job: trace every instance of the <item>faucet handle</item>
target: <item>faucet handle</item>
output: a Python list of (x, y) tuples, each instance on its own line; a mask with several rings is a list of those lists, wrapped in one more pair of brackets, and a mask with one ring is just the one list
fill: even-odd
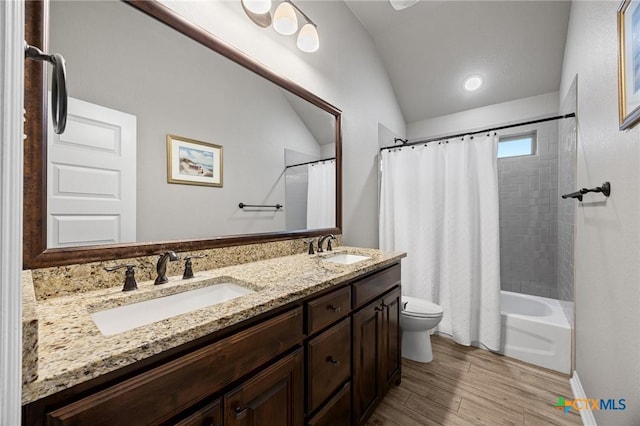
[(127, 269), (125, 273), (125, 280), (124, 285), (122, 291), (130, 291), (138, 289), (136, 280), (135, 279), (135, 271), (134, 269), (136, 265), (132, 264), (121, 264), (123, 265), (118, 265), (110, 267), (104, 267), (105, 271), (112, 272), (122, 268), (126, 267)]
[(187, 256), (183, 259), (189, 260), (187, 259), (192, 259), (208, 257), (207, 256), (206, 254), (199, 254), (197, 255), (193, 255)]
[(167, 256), (168, 260), (169, 261), (173, 261), (180, 260), (180, 257), (174, 251), (170, 250), (165, 252), (160, 252), (156, 253), (156, 255), (161, 257)]
[(193, 255), (185, 257), (185, 267), (183, 275), (183, 279), (193, 278), (194, 276), (191, 259), (203, 258), (207, 256), (208, 255), (202, 254), (198, 254), (200, 255)]
[(308, 240), (304, 240), (304, 243), (308, 245), (308, 254), (311, 255), (315, 254), (314, 249), (314, 240), (312, 239)]

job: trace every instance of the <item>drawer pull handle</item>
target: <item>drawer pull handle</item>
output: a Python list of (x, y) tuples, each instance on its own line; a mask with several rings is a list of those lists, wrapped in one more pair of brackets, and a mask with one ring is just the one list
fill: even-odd
[(247, 413), (247, 409), (246, 408), (244, 409), (239, 406), (236, 406), (234, 410), (235, 411), (235, 415), (237, 419), (241, 419), (245, 417)]
[(376, 306), (374, 309), (374, 310), (379, 312), (384, 311), (384, 307), (380, 306)]
[(332, 364), (337, 367), (338, 366), (340, 365), (340, 360), (337, 360), (332, 357), (333, 356), (328, 356), (326, 360), (328, 362)]
[(332, 304), (331, 304), (327, 306), (327, 309), (332, 310), (334, 312), (339, 312), (341, 311), (341, 307), (340, 306), (336, 306)]

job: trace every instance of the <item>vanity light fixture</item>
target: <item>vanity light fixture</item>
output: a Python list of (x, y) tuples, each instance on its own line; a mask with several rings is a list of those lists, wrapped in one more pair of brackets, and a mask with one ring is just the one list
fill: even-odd
[(298, 31), (298, 22), (296, 12), (291, 3), (284, 1), (279, 4), (275, 11), (273, 21), (273, 26), (275, 31), (283, 35), (291, 35)]
[(315, 24), (307, 23), (301, 29), (297, 39), (297, 46), (301, 51), (310, 53), (319, 50), (319, 39), (317, 31)]
[[(319, 50), (319, 38), (316, 24), (305, 14), (291, 0), (284, 0), (276, 8), (272, 19), (271, 19), (270, 9), (266, 10), (265, 12), (258, 12), (249, 7), (250, 3), (262, 3), (268, 1), (269, 5), (271, 4), (270, 0), (241, 0), (241, 3), (247, 15), (255, 24), (264, 28), (273, 23), (274, 30), (280, 34), (284, 35), (292, 35), (298, 32), (297, 43), (296, 44), (301, 51), (310, 53)], [(298, 31), (298, 15), (303, 19), (304, 23), (299, 32)]]
[(271, 8), (271, 0), (241, 0), (243, 7), (247, 9), (247, 10), (256, 14), (263, 14), (269, 12)]
[(483, 81), (481, 77), (478, 75), (473, 75), (466, 78), (463, 86), (466, 91), (474, 91), (478, 89), (482, 86)]

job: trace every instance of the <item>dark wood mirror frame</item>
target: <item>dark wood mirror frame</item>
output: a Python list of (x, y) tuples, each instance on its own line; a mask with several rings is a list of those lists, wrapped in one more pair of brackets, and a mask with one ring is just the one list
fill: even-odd
[[(48, 102), (45, 96), (47, 92), (46, 70), (42, 62), (25, 61), (25, 130), (26, 138), (24, 146), (24, 204), (23, 223), (24, 233), (23, 256), (23, 269), (29, 269), (132, 257), (153, 255), (166, 250), (189, 251), (310, 237), (330, 233), (341, 233), (342, 221), (341, 208), (342, 204), (341, 111), (291, 80), (274, 72), (259, 62), (187, 20), (160, 3), (152, 0), (132, 0), (127, 3), (207, 47), (322, 109), (335, 117), (336, 177), (336, 228), (275, 232), (217, 237), (206, 239), (196, 239), (143, 243), (134, 243), (47, 249), (46, 218), (47, 205), (46, 175), (46, 149)], [(48, 1), (26, 1), (25, 36), (27, 43), (47, 51), (48, 27)]]

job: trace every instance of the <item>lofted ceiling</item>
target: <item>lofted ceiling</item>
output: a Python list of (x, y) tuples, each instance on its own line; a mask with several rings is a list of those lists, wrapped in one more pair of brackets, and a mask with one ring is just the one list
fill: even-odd
[[(506, 1), (440, 1), (422, 0), (403, 11), (395, 11), (387, 0), (344, 0), (347, 5), (371, 36), (386, 69), (406, 121), (410, 122), (559, 90), (570, 7), (570, 1), (530, 1), (526, 0)], [(485, 80), (483, 86), (475, 92), (466, 92), (463, 88), (464, 78), (477, 73)]]

